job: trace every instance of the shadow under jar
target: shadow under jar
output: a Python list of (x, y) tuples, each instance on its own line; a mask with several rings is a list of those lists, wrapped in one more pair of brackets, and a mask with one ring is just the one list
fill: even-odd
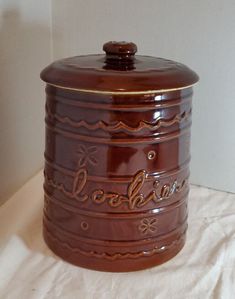
[(160, 264), (170, 259), (178, 253), (184, 245), (187, 227), (187, 197), (189, 190), (188, 180), (189, 176), (191, 109), (192, 87), (198, 80), (198, 76), (185, 65), (169, 60), (147, 56), (135, 55), (137, 48), (134, 43), (120, 42), (108, 42), (102, 47), (106, 54), (79, 56), (56, 61), (42, 71), (41, 77), (46, 83), (46, 120), (45, 179), (44, 185), (45, 201), (43, 228), (44, 239), (53, 252), (67, 261), (79, 266), (104, 271), (121, 272), (139, 270)]

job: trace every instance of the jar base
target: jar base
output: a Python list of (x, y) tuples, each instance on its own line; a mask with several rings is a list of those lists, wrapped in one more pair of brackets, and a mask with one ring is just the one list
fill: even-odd
[(185, 234), (180, 237), (169, 249), (158, 252), (149, 256), (139, 257), (129, 257), (114, 259), (108, 259), (102, 258), (102, 253), (99, 258), (95, 257), (87, 256), (83, 254), (78, 251), (74, 252), (71, 252), (71, 249), (67, 243), (60, 242), (57, 238), (54, 238), (52, 234), (44, 227), (43, 234), (44, 239), (47, 245), (54, 253), (65, 261), (77, 266), (93, 270), (109, 272), (129, 272), (142, 270), (156, 266), (164, 263), (171, 259), (179, 253), (184, 246), (186, 237)]

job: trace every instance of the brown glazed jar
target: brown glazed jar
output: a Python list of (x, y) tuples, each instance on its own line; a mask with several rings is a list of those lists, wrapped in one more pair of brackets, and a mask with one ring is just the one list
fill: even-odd
[(178, 253), (184, 245), (187, 227), (187, 199), (189, 188), (190, 137), (192, 85), (198, 81), (198, 76), (185, 65), (167, 59), (135, 55), (137, 48), (135, 44), (124, 42), (108, 42), (102, 47), (106, 54), (79, 56), (56, 61), (42, 71), (41, 77), (46, 83), (46, 120), (45, 179), (44, 188), (45, 192), (44, 225), (44, 239), (53, 252), (67, 261), (79, 266), (97, 270), (119, 272), (139, 270), (160, 264), (170, 259)]

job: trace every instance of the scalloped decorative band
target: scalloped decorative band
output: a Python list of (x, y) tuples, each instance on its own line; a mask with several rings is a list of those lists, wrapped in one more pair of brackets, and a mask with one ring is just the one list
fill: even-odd
[(68, 243), (61, 240), (49, 231), (47, 227), (44, 224), (44, 229), (46, 233), (48, 238), (60, 245), (62, 247), (74, 253), (85, 255), (84, 256), (104, 259), (112, 261), (123, 259), (135, 259), (143, 257), (149, 257), (156, 254), (159, 254), (168, 250), (169, 250), (178, 244), (182, 243), (185, 237), (186, 231), (186, 229), (179, 237), (173, 241), (169, 243), (165, 244), (161, 246), (155, 246), (149, 250), (145, 250), (136, 252), (117, 252), (112, 254), (105, 252), (98, 252), (94, 250), (85, 250), (79, 247), (74, 247), (69, 244)]
[(157, 118), (153, 123), (143, 120), (139, 121), (138, 126), (128, 126), (125, 122), (121, 121), (117, 121), (114, 123), (107, 123), (102, 120), (100, 120), (94, 123), (87, 122), (86, 120), (82, 120), (76, 121), (72, 119), (67, 116), (63, 116), (56, 113), (52, 113), (47, 103), (46, 105), (46, 111), (48, 115), (49, 119), (55, 120), (60, 122), (64, 124), (70, 125), (71, 127), (78, 128), (82, 127), (93, 131), (98, 129), (102, 129), (103, 131), (110, 132), (115, 132), (119, 130), (125, 131), (129, 133), (133, 133), (138, 132), (144, 129), (148, 129), (150, 131), (154, 131), (162, 127), (169, 127), (182, 122), (188, 119), (191, 115), (193, 109), (190, 109), (181, 113), (176, 114), (171, 118), (167, 119), (162, 117)]

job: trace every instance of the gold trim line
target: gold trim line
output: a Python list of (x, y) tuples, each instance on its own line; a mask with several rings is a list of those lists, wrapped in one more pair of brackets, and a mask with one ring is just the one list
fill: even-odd
[(47, 84), (54, 87), (66, 90), (70, 90), (75, 91), (87, 93), (99, 94), (103, 94), (125, 95), (138, 95), (143, 94), (141, 95), (149, 94), (162, 93), (180, 90), (186, 89), (191, 87), (195, 85), (198, 82), (193, 83), (193, 84), (181, 87), (165, 89), (154, 90), (138, 91), (111, 91), (97, 90), (81, 89), (66, 87), (50, 83), (46, 82), (46, 84)]

